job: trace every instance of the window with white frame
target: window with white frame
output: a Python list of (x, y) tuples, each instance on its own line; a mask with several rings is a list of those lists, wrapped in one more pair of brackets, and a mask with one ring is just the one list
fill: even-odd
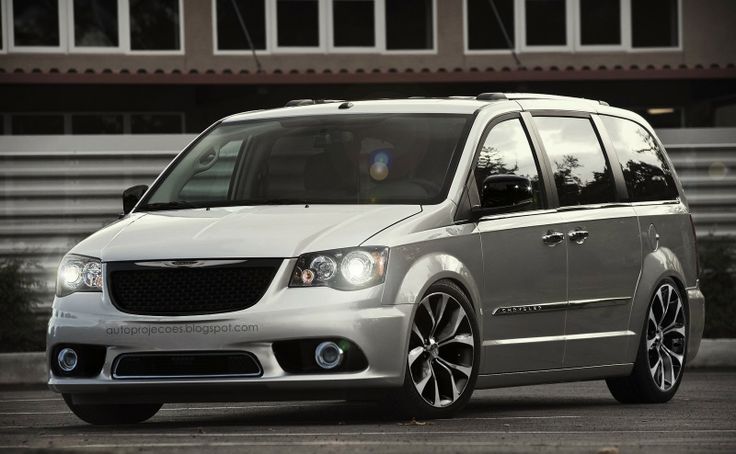
[[(604, 51), (681, 50), (681, 0), (464, 0), (465, 44), (466, 53), (509, 51), (509, 47), (516, 51)], [(508, 40), (503, 34), (504, 28), (508, 35)]]
[(565, 47), (569, 45), (568, 32), (568, 9), (567, 0), (525, 0), (523, 10), (525, 14), (525, 23), (523, 41), (525, 47)]
[(515, 27), (514, 20), (515, 0), (467, 0), (465, 15), (466, 19), (467, 41), (466, 47), (470, 50), (506, 50), (515, 46)]
[(0, 120), (4, 120), (2, 129), (4, 134), (21, 135), (52, 135), (75, 134), (177, 134), (184, 133), (184, 113), (180, 112), (34, 112), (30, 113), (8, 113), (0, 116)]
[(6, 28), (4, 23), (4, 19), (6, 15), (4, 10), (5, 6), (4, 0), (0, 0), (0, 52), (4, 52), (6, 48), (6, 43), (5, 32)]
[(579, 8), (578, 12), (579, 26), (579, 42), (581, 46), (620, 46), (622, 42), (621, 19), (621, 4), (620, 0), (579, 0)]
[(281, 48), (318, 48), (322, 46), (320, 0), (276, 0), (276, 47)]
[(9, 18), (12, 28), (11, 34), (13, 47), (37, 48), (42, 49), (57, 49), (62, 47), (63, 41), (60, 9), (61, 5), (59, 0), (13, 0), (10, 4), (12, 13)]
[(70, 4), (72, 8), (71, 14), (73, 31), (73, 42), (72, 47), (87, 48), (118, 48), (120, 44), (118, 0), (72, 0)]
[(181, 23), (180, 0), (129, 0), (130, 28), (130, 50), (143, 51), (181, 50)]
[(37, 135), (60, 134), (64, 134), (65, 130), (65, 120), (63, 114), (41, 113), (33, 114), (15, 114), (10, 116), (10, 134), (17, 135)]
[(8, 39), (8, 49), (12, 52), (101, 52), (114, 53), (121, 52), (162, 54), (163, 53), (183, 53), (182, 0), (0, 0), (2, 15), (0, 21)]
[(336, 48), (376, 48), (376, 6), (374, 0), (332, 0), (331, 6), (332, 32), (332, 46)]
[(248, 34), (256, 50), (271, 53), (362, 53), (373, 52), (424, 53), (434, 51), (436, 38), (436, 0), (212, 0), (214, 49), (214, 54), (246, 54), (251, 52)]
[(434, 28), (434, 0), (385, 0), (386, 50), (404, 51), (427, 50), (433, 50), (435, 35)]
[(251, 50), (251, 44), (255, 50), (263, 50), (267, 49), (266, 34), (266, 0), (215, 0), (215, 19), (215, 48), (219, 51), (234, 51)]
[(130, 115), (130, 133), (135, 134), (157, 134), (180, 133), (184, 132), (184, 118), (183, 114), (156, 113), (139, 113)]
[(109, 113), (102, 113), (98, 114), (88, 113), (83, 114), (71, 114), (71, 134), (124, 134), (125, 119), (123, 114)]
[(679, 47), (679, 24), (680, 20), (679, 0), (631, 0), (631, 23), (632, 33), (631, 42), (633, 48), (658, 48)]

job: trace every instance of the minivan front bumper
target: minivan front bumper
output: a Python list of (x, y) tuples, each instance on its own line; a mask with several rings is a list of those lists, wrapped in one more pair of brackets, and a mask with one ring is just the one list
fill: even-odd
[[(47, 353), (51, 364), (54, 349), (59, 345), (78, 344), (105, 346), (105, 361), (98, 376), (84, 378), (59, 376), (49, 368), (49, 387), (57, 392), (74, 394), (76, 400), (134, 402), (217, 401), (299, 399), (341, 398), (367, 390), (402, 386), (406, 360), (405, 351), (413, 304), (384, 304), (384, 285), (356, 291), (343, 291), (326, 288), (290, 288), (285, 284), (294, 261), (285, 260), (268, 291), (256, 305), (242, 311), (220, 314), (168, 317), (127, 314), (117, 310), (104, 293), (78, 293), (55, 299), (53, 314), (48, 328)], [(180, 378), (113, 378), (113, 367), (119, 355), (136, 353), (219, 352), (248, 352), (256, 357), (263, 372), (257, 377)], [(334, 372), (288, 373), (280, 366), (272, 347), (274, 342), (287, 340), (345, 338), (361, 349), (367, 361), (367, 368), (354, 372)]]

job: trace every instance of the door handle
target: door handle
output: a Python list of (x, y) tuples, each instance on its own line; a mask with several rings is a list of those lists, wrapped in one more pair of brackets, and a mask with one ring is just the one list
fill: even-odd
[(565, 234), (561, 232), (551, 231), (553, 230), (548, 230), (546, 234), (542, 236), (542, 240), (548, 247), (553, 247), (560, 243), (564, 240)]
[(589, 236), (589, 232), (585, 230), (579, 229), (581, 228), (577, 228), (567, 233), (570, 240), (578, 244), (583, 244)]

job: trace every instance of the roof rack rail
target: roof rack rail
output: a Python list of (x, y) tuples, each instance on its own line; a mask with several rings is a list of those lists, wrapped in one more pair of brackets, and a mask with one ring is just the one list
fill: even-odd
[(285, 105), (285, 107), (291, 107), (313, 105), (319, 104), (338, 103), (343, 103), (347, 101), (343, 100), (323, 99), (295, 99), (288, 101)]
[(485, 101), (507, 100), (508, 99), (505, 93), (495, 92), (485, 92), (480, 94), (475, 97), (476, 100)]

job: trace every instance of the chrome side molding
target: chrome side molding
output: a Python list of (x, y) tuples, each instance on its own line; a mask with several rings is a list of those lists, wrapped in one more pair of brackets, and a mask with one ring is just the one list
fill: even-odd
[(612, 298), (588, 299), (527, 305), (509, 306), (497, 307), (492, 314), (493, 316), (504, 315), (511, 315), (529, 313), (543, 312), (586, 307), (590, 305), (610, 305), (625, 304), (631, 301), (633, 297), (615, 297)]

